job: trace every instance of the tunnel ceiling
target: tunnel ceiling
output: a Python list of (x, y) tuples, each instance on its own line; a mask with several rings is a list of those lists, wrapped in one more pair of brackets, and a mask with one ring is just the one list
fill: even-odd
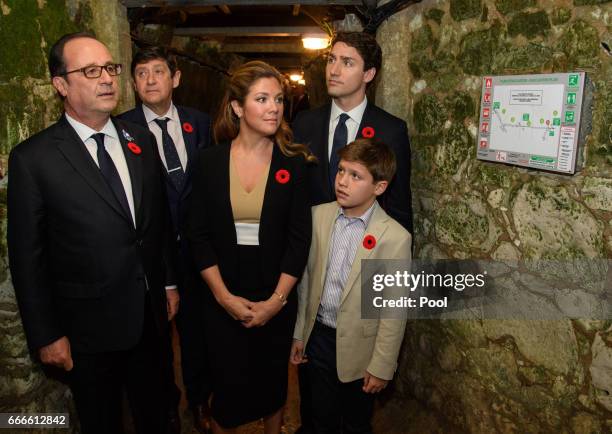
[(346, 14), (352, 13), (363, 19), (363, 2), (359, 0), (319, 1), (308, 1), (296, 3), (287, 1), (259, 1), (249, 0), (218, 3), (210, 1), (152, 1), (122, 0), (127, 9), (132, 30), (142, 24), (158, 24), (167, 25), (174, 28), (174, 35), (179, 35), (195, 37), (205, 40), (217, 41), (224, 52), (235, 53), (248, 59), (259, 59), (267, 61), (285, 72), (298, 71), (306, 58), (312, 58), (313, 52), (303, 48), (301, 40), (303, 34), (317, 32), (334, 21), (343, 20)]

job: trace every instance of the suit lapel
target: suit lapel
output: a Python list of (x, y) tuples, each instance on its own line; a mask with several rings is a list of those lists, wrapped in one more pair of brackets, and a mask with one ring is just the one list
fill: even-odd
[(337, 215), (338, 207), (336, 202), (336, 206), (330, 206), (328, 213), (321, 220), (321, 237), (320, 241), (321, 245), (319, 258), (318, 258), (320, 273), (320, 285), (317, 286), (322, 293), (325, 283), (326, 275), (326, 266), (329, 255), (329, 248), (333, 230), (336, 220), (334, 217)]
[[(275, 144), (273, 144), (273, 151), (268, 176), (266, 183), (260, 220), (259, 236), (261, 241), (262, 232), (261, 232), (265, 222), (268, 220), (268, 216), (271, 211), (272, 206), (278, 202), (272, 199), (280, 185), (276, 182), (275, 175), (278, 170), (283, 169), (289, 169), (286, 167), (281, 167), (283, 164), (282, 154), (279, 147)], [(228, 159), (228, 166), (229, 164), (229, 157)]]
[[(376, 246), (371, 249), (366, 249), (361, 243), (357, 250), (346, 285), (344, 287), (340, 302), (340, 306), (347, 297), (349, 293), (353, 288), (356, 283), (357, 278), (361, 275), (361, 261), (364, 259), (368, 259), (376, 250)], [(387, 223), (388, 217), (379, 205), (375, 205), (377, 206), (365, 231), (364, 236), (372, 235), (375, 239), (378, 244), (387, 228)]]
[[(118, 119), (111, 117), (113, 123), (117, 131), (121, 145), (126, 161), (130, 176), (132, 187), (132, 192), (133, 196), (136, 227), (139, 227), (140, 218), (142, 217), (141, 208), (143, 183), (142, 154), (136, 154), (129, 149), (127, 145), (128, 142), (124, 134), (124, 132), (131, 136), (130, 132), (126, 128)], [(143, 145), (135, 142), (134, 142), (138, 147)]]
[[(195, 120), (190, 116), (188, 112), (181, 107), (180, 106), (176, 106), (179, 117), (183, 139), (185, 144), (188, 157), (186, 171), (190, 171), (190, 163), (196, 154), (198, 142), (197, 141), (198, 132), (195, 129)], [(192, 128), (191, 132), (186, 131), (183, 127), (185, 123), (189, 124)]]
[(58, 122), (58, 127), (56, 136), (57, 146), (60, 151), (74, 168), (101, 198), (118, 213), (122, 216), (127, 219), (128, 217), (103, 177), (99, 169), (76, 132), (63, 115)]
[(357, 132), (356, 139), (361, 138), (363, 138), (363, 129), (366, 127), (372, 127), (373, 129), (373, 125), (371, 121), (372, 110), (371, 108), (372, 104), (368, 101)]

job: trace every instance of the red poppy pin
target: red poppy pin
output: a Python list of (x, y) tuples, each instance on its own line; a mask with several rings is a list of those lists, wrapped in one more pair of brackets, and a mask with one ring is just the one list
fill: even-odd
[(372, 235), (368, 235), (364, 237), (363, 241), (363, 245), (366, 249), (370, 250), (374, 248), (376, 244), (376, 240), (374, 236)]
[(141, 149), (136, 143), (132, 142), (128, 142), (127, 145), (131, 152), (137, 155), (141, 154), (142, 150)]
[(286, 184), (290, 179), (290, 174), (287, 170), (283, 169), (281, 169), (276, 172), (275, 177), (276, 181), (281, 184)]
[(188, 133), (192, 133), (193, 131), (193, 126), (188, 122), (184, 122), (182, 125), (183, 130)]
[(362, 136), (365, 138), (373, 138), (375, 135), (375, 130), (371, 127), (364, 127), (362, 130)]

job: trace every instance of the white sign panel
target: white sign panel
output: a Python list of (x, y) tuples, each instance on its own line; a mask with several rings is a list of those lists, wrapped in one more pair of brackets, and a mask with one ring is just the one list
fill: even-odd
[(483, 77), (483, 83), (477, 154), (479, 159), (506, 163), (566, 173), (574, 173), (577, 150), (578, 131), (585, 75), (584, 73), (564, 73), (517, 76), (501, 76)]

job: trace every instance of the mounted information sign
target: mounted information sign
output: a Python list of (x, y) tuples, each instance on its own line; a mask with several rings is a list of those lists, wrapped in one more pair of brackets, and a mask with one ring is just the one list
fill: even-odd
[(585, 73), (560, 73), (550, 74), (503, 76), (491, 76), (483, 78), (477, 157), (482, 160), (493, 161), (570, 174), (575, 171), (580, 121), (585, 79)]

